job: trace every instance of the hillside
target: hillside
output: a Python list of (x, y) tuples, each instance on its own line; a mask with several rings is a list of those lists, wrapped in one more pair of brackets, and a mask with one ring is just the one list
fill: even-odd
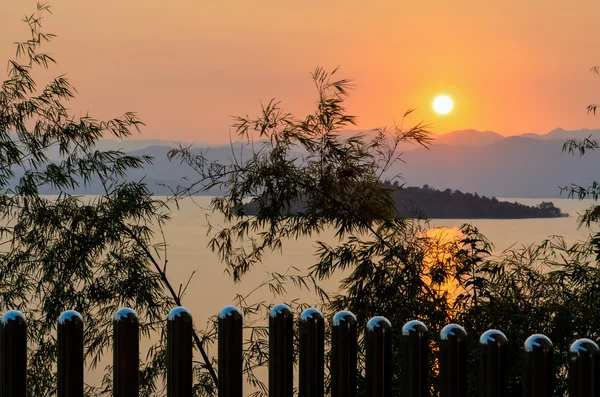
[(494, 197), (490, 198), (469, 193), (465, 193), (455, 190), (447, 189), (442, 191), (425, 186), (421, 187), (407, 187), (397, 190), (393, 196), (399, 217), (418, 217), (422, 215), (431, 218), (441, 219), (448, 218), (473, 219), (482, 218), (491, 219), (550, 218), (568, 216), (550, 202), (542, 202), (537, 206), (533, 207), (513, 202), (499, 201)]
[(421, 149), (405, 152), (403, 156), (405, 163), (396, 165), (389, 175), (400, 173), (407, 183), (413, 185), (428, 184), (433, 187), (442, 189), (449, 187), (467, 192), (477, 192), (486, 196), (534, 198), (539, 197), (560, 197), (560, 186), (566, 186), (571, 183), (587, 185), (597, 177), (597, 172), (600, 166), (600, 159), (595, 152), (583, 157), (575, 156), (562, 152), (563, 140), (538, 139), (519, 137), (508, 137), (494, 144), (473, 148), (457, 146), (434, 146), (428, 150)]
[(488, 131), (479, 131), (470, 129), (468, 130), (459, 130), (450, 132), (436, 137), (434, 144), (437, 145), (449, 145), (473, 147), (484, 146), (498, 142), (504, 139), (504, 137), (496, 132)]
[[(536, 206), (528, 206), (514, 202), (499, 201), (495, 197), (490, 198), (469, 193), (465, 193), (455, 190), (447, 189), (443, 191), (431, 188), (426, 185), (422, 187), (398, 187), (396, 182), (393, 186), (387, 182), (386, 186), (394, 190), (393, 196), (398, 218), (461, 219), (513, 219), (536, 218), (552, 218), (568, 216), (550, 202), (542, 202)], [(256, 215), (256, 202), (251, 202), (243, 208), (245, 213), (249, 215)], [(303, 203), (299, 203), (291, 208), (292, 213), (302, 212)]]
[[(485, 196), (525, 198), (548, 198), (561, 197), (559, 187), (572, 183), (587, 185), (598, 178), (597, 173), (600, 168), (600, 157), (594, 152), (582, 157), (562, 153), (562, 146), (566, 139), (577, 137), (581, 139), (591, 135), (600, 137), (600, 130), (582, 130), (570, 131), (556, 129), (544, 135), (526, 134), (519, 136), (504, 137), (493, 132), (481, 132), (474, 130), (461, 130), (440, 136), (429, 149), (407, 144), (401, 148), (403, 161), (396, 164), (386, 177), (391, 178), (399, 173), (406, 184), (414, 186), (428, 185), (440, 189), (452, 188), (465, 192), (476, 192)], [(185, 178), (189, 181), (195, 180), (196, 174), (188, 167), (177, 162), (168, 162), (167, 153), (177, 144), (166, 140), (124, 141), (105, 140), (99, 143), (98, 149), (103, 150), (120, 148), (132, 155), (150, 155), (155, 159), (153, 164), (131, 172), (127, 177), (131, 180), (145, 180), (156, 195), (166, 195)], [(247, 158), (250, 153), (248, 148), (243, 149), (241, 143), (235, 143), (233, 149), (228, 145), (195, 145), (196, 150), (205, 154), (207, 158), (225, 163), (231, 162), (233, 154)], [(79, 189), (77, 193), (97, 194), (102, 191), (101, 184), (94, 184), (86, 190)], [(217, 190), (206, 194), (219, 194)]]

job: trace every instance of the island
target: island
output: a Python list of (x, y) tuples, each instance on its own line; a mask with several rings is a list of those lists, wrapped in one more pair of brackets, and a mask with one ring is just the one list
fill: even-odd
[(551, 202), (543, 201), (536, 206), (529, 206), (515, 202), (501, 201), (494, 197), (481, 196), (476, 193), (466, 193), (456, 190), (446, 189), (442, 191), (425, 185), (421, 187), (399, 187), (388, 183), (386, 185), (393, 189), (393, 195), (395, 204), (399, 217), (413, 218), (422, 216), (435, 219), (512, 219), (535, 218), (553, 218), (569, 216), (564, 213)]
[[(569, 216), (551, 202), (543, 201), (534, 207), (515, 202), (501, 201), (494, 197), (481, 196), (476, 193), (464, 193), (460, 191), (451, 189), (439, 190), (425, 185), (421, 187), (412, 187), (400, 186), (396, 183), (385, 182), (384, 186), (390, 189), (393, 196), (398, 218), (458, 219), (513, 219), (536, 218), (555, 218)], [(256, 215), (256, 202), (252, 201), (244, 206), (243, 211), (246, 215)], [(301, 199), (298, 204), (292, 206), (291, 213), (298, 213), (302, 210)]]

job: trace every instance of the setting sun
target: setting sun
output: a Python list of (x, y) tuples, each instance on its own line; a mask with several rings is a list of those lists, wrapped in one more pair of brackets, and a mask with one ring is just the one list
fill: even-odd
[(443, 95), (445, 96), (440, 96), (436, 97), (433, 103), (433, 107), (435, 111), (439, 114), (447, 114), (452, 110), (453, 106), (453, 102), (451, 98), (447, 96)]

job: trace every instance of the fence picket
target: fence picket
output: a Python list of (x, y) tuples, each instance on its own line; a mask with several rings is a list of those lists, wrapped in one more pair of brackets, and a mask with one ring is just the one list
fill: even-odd
[(176, 307), (170, 311), (167, 321), (167, 397), (191, 397), (193, 380), (192, 373), (192, 360), (193, 356), (192, 347), (192, 318), (190, 312), (186, 309), (182, 307)]
[(117, 311), (113, 320), (113, 397), (135, 397), (139, 396), (139, 323), (136, 312), (129, 308), (123, 308)]
[(501, 331), (495, 330), (489, 330), (481, 335), (479, 342), (480, 357), (479, 392), (479, 397), (505, 397), (507, 394), (507, 345), (508, 341), (505, 335)]
[(286, 305), (281, 304), (273, 307), (269, 316), (269, 397), (289, 397), (293, 396), (293, 367), (294, 363), (293, 350), (293, 311)]
[[(368, 321), (365, 332), (366, 368), (365, 374), (366, 392), (369, 397), (388, 397), (400, 393), (407, 397), (426, 397), (430, 394), (429, 365), (428, 356), (430, 352), (428, 328), (422, 322), (414, 320), (406, 323), (401, 331), (402, 371), (402, 391), (392, 390), (392, 325), (385, 317), (374, 317)], [(113, 322), (113, 396), (118, 397), (138, 397), (140, 388), (139, 341), (140, 322), (134, 310), (122, 307), (115, 315)], [(166, 324), (167, 342), (167, 397), (191, 397), (193, 390), (193, 326), (191, 313), (181, 306), (169, 311)], [(61, 314), (57, 323), (57, 397), (84, 397), (84, 324), (82, 315), (69, 309)], [(330, 385), (332, 397), (356, 397), (358, 393), (358, 320), (351, 312), (343, 311), (335, 314), (332, 320), (331, 337)], [(294, 397), (294, 313), (288, 305), (275, 305), (269, 313), (269, 397)], [(299, 337), (299, 368), (298, 397), (325, 397), (325, 325), (322, 313), (313, 307), (302, 312), (298, 321)], [(0, 319), (0, 397), (27, 396), (27, 323), (24, 315), (17, 311), (8, 311)], [(218, 318), (218, 397), (243, 397), (243, 316), (239, 309), (228, 305), (220, 311)], [(439, 397), (464, 397), (467, 393), (467, 332), (459, 324), (449, 324), (441, 330), (439, 340)], [(508, 340), (501, 331), (491, 329), (479, 337), (479, 397), (507, 397), (508, 375), (507, 366)], [(524, 342), (522, 397), (552, 397), (555, 375), (553, 370), (554, 348), (549, 338), (540, 334), (533, 334)], [(598, 397), (600, 393), (600, 349), (594, 341), (580, 338), (572, 344), (569, 351), (569, 397)]]
[(552, 368), (553, 354), (553, 344), (549, 338), (540, 334), (534, 334), (527, 339), (524, 344), (523, 382), (523, 397), (552, 397), (553, 393), (553, 372)]
[(429, 396), (428, 376), (429, 369), (428, 356), (429, 345), (428, 330), (424, 323), (414, 320), (406, 323), (402, 329), (404, 388), (404, 395), (408, 397), (425, 397)]
[(333, 318), (332, 327), (331, 364), (331, 397), (357, 397), (357, 320), (353, 313), (346, 311), (340, 311)]
[(300, 317), (299, 324), (299, 330), (300, 334), (299, 343), (299, 397), (324, 397), (324, 318), (320, 311), (314, 308), (310, 308), (303, 311)]
[(83, 320), (81, 316), (77, 311), (69, 310), (62, 313), (58, 319), (57, 334), (58, 362), (58, 374), (57, 397), (83, 397), (84, 393), (84, 353), (83, 348), (84, 326)]
[(467, 334), (462, 326), (455, 324), (451, 324), (444, 327), (440, 333), (439, 375), (440, 379), (440, 397), (463, 397), (467, 395)]
[(391, 359), (392, 351), (392, 325), (385, 317), (374, 317), (367, 323), (366, 330), (366, 381), (367, 395), (370, 397), (392, 397), (391, 381), (392, 377)]
[(232, 306), (228, 306), (220, 311), (218, 319), (218, 378), (219, 382), (218, 393), (219, 397), (242, 397), (243, 383), (242, 371), (243, 367), (242, 359), (243, 327), (243, 320), (241, 312), (236, 308)]
[(24, 315), (18, 311), (14, 310), (8, 312), (3, 315), (0, 323), (0, 397), (25, 396), (26, 392), (27, 364), (27, 325)]
[(571, 345), (569, 353), (569, 393), (570, 397), (598, 397), (600, 390), (600, 349), (596, 343), (588, 339), (578, 339)]

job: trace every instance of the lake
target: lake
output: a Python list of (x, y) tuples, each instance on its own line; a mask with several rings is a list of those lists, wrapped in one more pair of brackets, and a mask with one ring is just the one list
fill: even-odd
[[(235, 284), (225, 272), (225, 267), (207, 247), (209, 239), (207, 216), (212, 224), (218, 224), (222, 219), (216, 215), (209, 216), (205, 209), (209, 205), (211, 197), (197, 197), (193, 200), (188, 199), (181, 203), (180, 209), (173, 212), (172, 219), (164, 229), (168, 245), (169, 277), (173, 279), (175, 284), (186, 283), (190, 274), (195, 273), (183, 303), (192, 311), (198, 325), (226, 305), (233, 304), (236, 294), (246, 294), (267, 278), (269, 270), (282, 273), (292, 266), (305, 270), (315, 263), (315, 238), (290, 241), (284, 244), (282, 253), (274, 253), (266, 255), (262, 264), (258, 265), (247, 274), (241, 283)], [(540, 242), (552, 235), (563, 236), (569, 243), (585, 238), (589, 231), (577, 228), (577, 215), (593, 203), (589, 201), (575, 201), (567, 199), (502, 199), (498, 200), (515, 201), (528, 205), (536, 205), (543, 201), (551, 201), (565, 213), (569, 213), (570, 217), (537, 219), (500, 220), (486, 219), (431, 219), (432, 226), (448, 228), (449, 232), (456, 231), (463, 224), (469, 222), (478, 227), (483, 234), (494, 244), (496, 253), (508, 248)], [(317, 303), (316, 298), (310, 294), (291, 288), (285, 296), (286, 301), (299, 297), (311, 303)], [(269, 291), (265, 289), (253, 293), (254, 301), (263, 300), (278, 302), (283, 298), (273, 299)], [(339, 277), (323, 282), (322, 287), (329, 292), (336, 292)], [(332, 233), (322, 233), (318, 238), (327, 242), (336, 242)]]
[[(168, 275), (177, 291), (179, 284), (186, 284), (191, 274), (194, 274), (182, 303), (192, 312), (196, 328), (204, 330), (208, 319), (216, 314), (224, 306), (234, 304), (236, 294), (244, 295), (252, 291), (268, 277), (271, 270), (283, 273), (292, 266), (304, 271), (315, 263), (315, 238), (290, 241), (283, 244), (283, 253), (272, 253), (265, 256), (263, 263), (257, 265), (246, 275), (241, 283), (234, 283), (217, 256), (206, 247), (210, 238), (207, 234), (209, 221), (214, 225), (223, 221), (219, 215), (209, 215), (206, 209), (212, 197), (196, 197), (181, 201), (179, 210), (173, 209), (172, 218), (164, 228), (167, 243)], [(509, 248), (539, 242), (552, 235), (562, 236), (569, 242), (584, 239), (589, 231), (577, 228), (577, 215), (593, 203), (589, 201), (574, 201), (566, 199), (503, 199), (530, 205), (536, 205), (543, 201), (551, 201), (564, 212), (569, 213), (571, 217), (538, 219), (499, 220), (483, 219), (471, 220), (465, 219), (431, 219), (432, 226), (449, 229), (448, 233), (456, 233), (462, 224), (470, 222), (477, 227), (495, 246), (496, 252)], [(275, 297), (265, 288), (254, 291), (247, 302), (265, 301), (271, 303), (289, 302), (296, 297), (312, 305), (319, 302), (313, 293), (290, 287), (284, 297)], [(101, 378), (101, 368), (110, 363), (111, 355), (110, 350), (104, 356), (98, 369), (87, 373), (86, 378), (89, 383), (98, 383)], [(328, 292), (336, 292), (340, 275), (324, 282), (320, 285)], [(317, 238), (330, 243), (336, 242), (333, 233), (323, 233)], [(209, 349), (209, 354), (214, 354), (217, 350), (213, 347)], [(142, 347), (148, 347), (148, 341), (142, 341)]]

